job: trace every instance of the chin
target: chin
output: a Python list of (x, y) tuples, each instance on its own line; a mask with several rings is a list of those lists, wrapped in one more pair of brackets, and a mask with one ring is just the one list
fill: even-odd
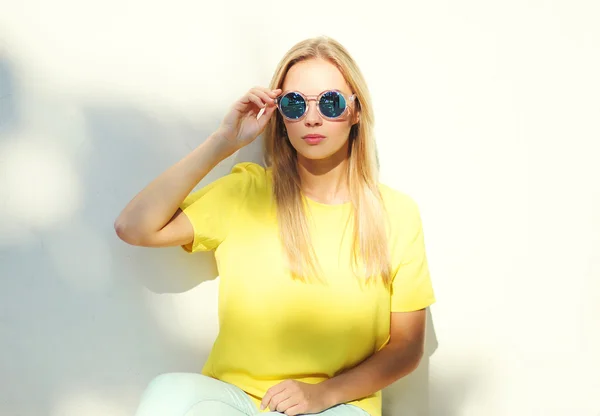
[(324, 154), (315, 152), (313, 153), (299, 153), (304, 159), (313, 160), (324, 160), (331, 156), (330, 154)]
[(322, 152), (306, 152), (301, 154), (304, 159), (314, 161), (336, 160), (339, 159), (335, 157), (335, 153), (327, 152), (328, 153)]
[(322, 160), (334, 157), (342, 152), (345, 156), (348, 150), (347, 147), (347, 142), (341, 143), (334, 143), (326, 141), (316, 145), (310, 145), (306, 143), (301, 139), (297, 142), (291, 142), (298, 155), (306, 159), (313, 160)]

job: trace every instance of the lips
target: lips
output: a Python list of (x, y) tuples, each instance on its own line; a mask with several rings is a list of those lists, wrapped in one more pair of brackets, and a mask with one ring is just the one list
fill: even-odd
[(305, 141), (307, 143), (311, 145), (315, 145), (319, 143), (324, 139), (325, 139), (325, 136), (318, 134), (311, 134), (303, 136), (303, 138)]
[(325, 136), (318, 134), (309, 134), (304, 136), (303, 135), (303, 139), (318, 139), (325, 138)]

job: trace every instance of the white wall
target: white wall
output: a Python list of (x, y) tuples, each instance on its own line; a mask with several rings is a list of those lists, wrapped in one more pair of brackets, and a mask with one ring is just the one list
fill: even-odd
[[(600, 81), (600, 7), (597, 1), (401, 2), (392, 10), (387, 2), (155, 2), (106, 0), (102, 2), (0, 0), (0, 415), (131, 416), (145, 384), (159, 372), (200, 370), (216, 333), (216, 270), (211, 254), (186, 255), (180, 248), (147, 249), (128, 246), (117, 238), (112, 227), (115, 217), (138, 190), (200, 143), (215, 129), (230, 104), (251, 86), (267, 84), (280, 57), (295, 41), (324, 33), (341, 41), (357, 59), (373, 92), (383, 181), (412, 195), (421, 206), (431, 267), (438, 300), (431, 310), (427, 356), (418, 371), (385, 391), (386, 415), (476, 416), (595, 416), (600, 414), (600, 234)], [(206, 182), (222, 175), (238, 160), (259, 160), (257, 145), (223, 162)]]

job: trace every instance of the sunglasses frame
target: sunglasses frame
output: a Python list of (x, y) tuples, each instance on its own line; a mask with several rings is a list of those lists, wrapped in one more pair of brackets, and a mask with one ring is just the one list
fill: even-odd
[[(317, 109), (322, 118), (329, 120), (338, 120), (344, 116), (349, 112), (350, 105), (356, 100), (356, 94), (352, 94), (350, 97), (346, 97), (346, 95), (337, 89), (331, 89), (322, 92), (318, 95), (312, 95), (308, 96), (298, 91), (287, 91), (283, 93), (275, 99), (278, 109), (283, 118), (289, 121), (299, 121), (305, 118), (308, 111), (310, 101), (317, 101)], [(338, 117), (329, 117), (323, 114), (320, 107), (320, 101), (323, 95), (330, 92), (334, 92), (340, 94), (346, 102), (346, 105), (343, 112)], [(281, 99), (290, 93), (294, 93), (300, 95), (306, 103), (305, 110), (301, 116), (297, 118), (290, 118), (285, 115), (281, 107)]]

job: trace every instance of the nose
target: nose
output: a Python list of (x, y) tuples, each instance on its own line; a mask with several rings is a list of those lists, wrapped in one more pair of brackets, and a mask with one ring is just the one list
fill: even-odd
[(318, 126), (322, 125), (323, 121), (317, 107), (317, 102), (312, 100), (308, 102), (307, 114), (304, 121), (306, 126), (311, 127)]

